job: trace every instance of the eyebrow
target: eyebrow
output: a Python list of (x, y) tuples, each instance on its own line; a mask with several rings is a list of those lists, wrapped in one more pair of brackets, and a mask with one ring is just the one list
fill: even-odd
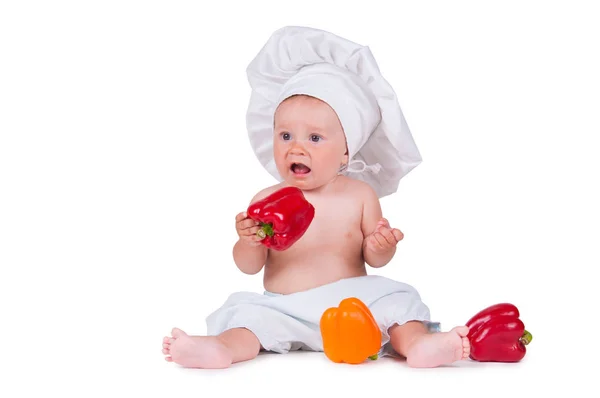
[[(313, 125), (307, 125), (310, 131), (320, 132), (324, 132), (327, 130), (323, 128)], [(288, 125), (284, 123), (279, 123), (281, 124), (276, 124), (273, 126), (277, 129), (281, 129), (286, 130), (290, 127)]]

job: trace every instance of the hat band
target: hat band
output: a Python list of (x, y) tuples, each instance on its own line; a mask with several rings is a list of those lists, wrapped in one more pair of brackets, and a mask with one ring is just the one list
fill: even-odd
[[(376, 163), (372, 165), (367, 165), (363, 160), (357, 159), (359, 160), (351, 160), (348, 164), (341, 167), (339, 171), (339, 173), (361, 173), (367, 170), (371, 170), (374, 174), (378, 174), (382, 167), (379, 163)], [(356, 164), (357, 163), (361, 163), (362, 165), (362, 169), (358, 170), (357, 169), (353, 169), (350, 167), (352, 164)]]

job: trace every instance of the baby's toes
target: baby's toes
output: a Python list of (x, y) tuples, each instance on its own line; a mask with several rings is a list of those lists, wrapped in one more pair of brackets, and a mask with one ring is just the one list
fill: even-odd
[(162, 348), (162, 353), (166, 355), (170, 355), (170, 353), (171, 343), (175, 340), (172, 338), (166, 337), (163, 339)]

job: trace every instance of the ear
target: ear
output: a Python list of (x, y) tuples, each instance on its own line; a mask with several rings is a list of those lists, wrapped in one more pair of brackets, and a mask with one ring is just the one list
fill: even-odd
[(343, 157), (342, 163), (345, 165), (347, 165), (349, 161), (348, 158), (348, 153), (347, 151)]
[(345, 149), (345, 153), (342, 159), (342, 163), (347, 166), (349, 161), (348, 148), (346, 143)]
[(348, 152), (347, 149), (342, 159), (338, 173), (341, 173), (347, 168), (348, 164)]

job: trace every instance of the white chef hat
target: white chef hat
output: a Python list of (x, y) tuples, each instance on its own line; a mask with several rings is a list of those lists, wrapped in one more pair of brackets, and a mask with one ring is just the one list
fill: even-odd
[[(274, 112), (281, 102), (292, 95), (301, 94), (315, 97), (327, 103), (337, 114), (345, 133), (349, 154), (349, 164), (345, 172), (370, 184), (380, 198), (397, 191), (400, 179), (419, 164), (422, 160), (399, 105), (395, 92), (383, 77), (369, 48), (352, 42), (328, 32), (313, 28), (290, 26), (275, 31), (247, 68), (248, 79), (252, 89), (246, 120), (250, 143), (259, 161), (273, 177), (281, 181), (273, 156), (273, 138)], [(362, 168), (357, 169), (352, 166), (361, 162)]]

